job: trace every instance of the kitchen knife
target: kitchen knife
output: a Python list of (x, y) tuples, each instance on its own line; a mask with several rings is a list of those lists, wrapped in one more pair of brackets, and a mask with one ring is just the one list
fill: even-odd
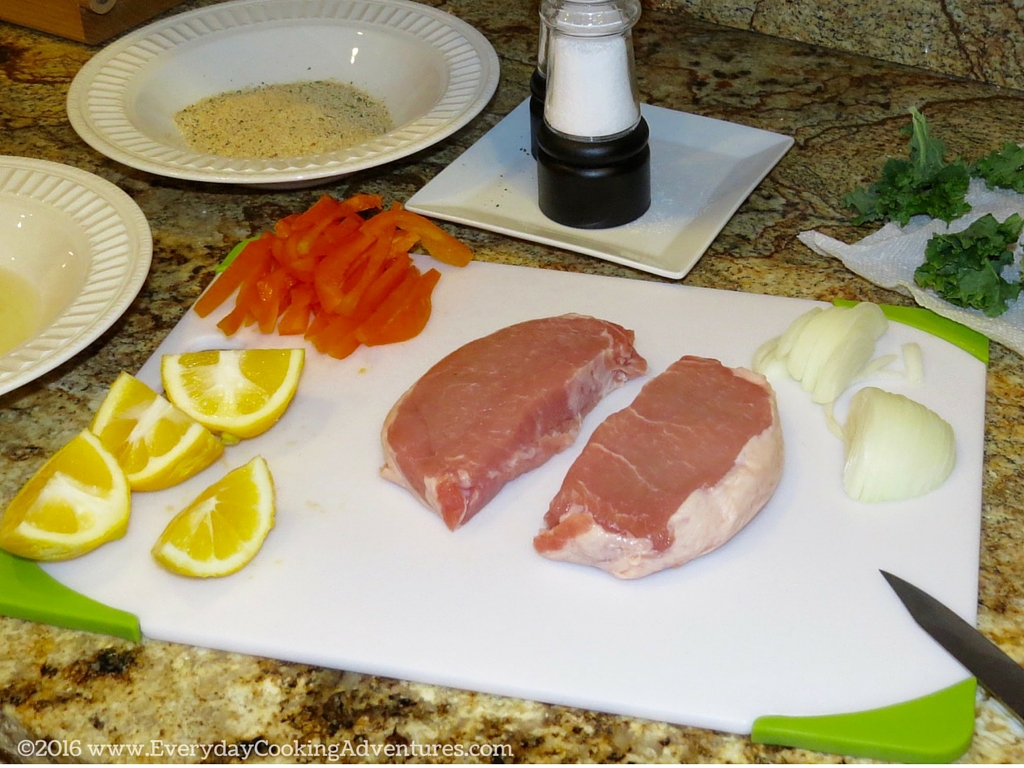
[(919, 588), (892, 574), (882, 570), (883, 575), (918, 624), (934, 639), (975, 676), (986, 689), (1024, 720), (1024, 669), (971, 625), (946, 606)]

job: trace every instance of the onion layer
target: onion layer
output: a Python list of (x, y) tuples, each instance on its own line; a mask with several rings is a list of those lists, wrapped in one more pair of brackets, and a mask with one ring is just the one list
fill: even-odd
[(851, 307), (833, 306), (826, 309), (815, 307), (797, 318), (781, 337), (766, 342), (755, 353), (753, 364), (755, 370), (764, 374), (776, 363), (781, 363), (792, 378), (800, 382), (803, 389), (808, 392), (815, 403), (824, 404), (833, 402), (865, 367), (874, 353), (875, 343), (888, 327), (888, 322), (879, 306), (869, 302), (863, 302)]
[(955, 441), (952, 427), (943, 419), (925, 406), (902, 395), (888, 392), (874, 387), (864, 387), (853, 396), (843, 431), (846, 458), (843, 476), (844, 490), (853, 499), (866, 502), (901, 500), (923, 495), (943, 484), (955, 466)]

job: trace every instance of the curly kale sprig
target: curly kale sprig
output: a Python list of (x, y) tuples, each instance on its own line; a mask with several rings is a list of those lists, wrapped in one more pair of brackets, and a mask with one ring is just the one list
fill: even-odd
[[(868, 186), (857, 188), (843, 198), (844, 204), (856, 211), (855, 224), (877, 221), (894, 221), (905, 226), (913, 216), (921, 214), (949, 223), (972, 210), (966, 198), (971, 178), (982, 178), (990, 189), (1001, 188), (1024, 194), (1024, 148), (1008, 142), (1001, 148), (969, 164), (960, 158), (947, 163), (945, 143), (930, 134), (926, 120), (918, 110), (911, 108), (911, 125), (903, 130), (910, 135), (909, 159), (893, 158), (884, 163), (880, 180)], [(932, 236), (926, 245), (924, 262), (916, 269), (914, 279), (919, 286), (932, 289), (943, 299), (958, 306), (980, 310), (990, 317), (1001, 316), (1021, 294), (1022, 286), (1018, 279), (1008, 280), (1003, 277), (1004, 268), (1013, 263), (1015, 249), (1024, 228), (1024, 218), (1014, 213), (1001, 223), (988, 213), (960, 232)]]
[(885, 163), (880, 180), (866, 187), (859, 188), (845, 196), (843, 203), (858, 212), (853, 220), (855, 224), (890, 220), (906, 225), (914, 215), (924, 214), (948, 222), (970, 211), (972, 207), (965, 200), (970, 181), (968, 165), (959, 159), (946, 163), (945, 158), (945, 143), (930, 135), (925, 117), (915, 108), (910, 109), (912, 124), (904, 133), (910, 132), (909, 159), (891, 158)]
[(971, 165), (970, 170), (972, 176), (984, 179), (989, 189), (998, 188), (1010, 189), (1019, 193), (1024, 193), (1024, 146), (1019, 146), (1007, 141), (1001, 149), (992, 152), (976, 161)]
[(1002, 315), (1019, 295), (1022, 287), (1018, 281), (1008, 281), (1002, 275), (1003, 268), (1013, 263), (1013, 250), (1024, 228), (1024, 219), (1014, 212), (1002, 224), (990, 214), (981, 217), (965, 229), (957, 233), (932, 235), (926, 246), (925, 262), (916, 269), (914, 279), (919, 286), (934, 289), (939, 296), (958, 306), (980, 310), (990, 317)]

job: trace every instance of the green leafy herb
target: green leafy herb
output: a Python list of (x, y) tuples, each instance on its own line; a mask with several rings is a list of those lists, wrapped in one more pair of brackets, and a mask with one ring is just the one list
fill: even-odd
[(970, 177), (968, 166), (961, 160), (948, 163), (944, 160), (945, 146), (942, 141), (930, 135), (925, 117), (916, 109), (911, 107), (912, 125), (906, 132), (910, 133), (909, 159), (891, 158), (885, 163), (880, 180), (868, 186), (856, 189), (844, 198), (843, 203), (857, 211), (853, 223), (858, 224), (879, 220), (893, 220), (905, 226), (914, 215), (923, 214), (948, 222), (970, 211), (971, 207), (966, 198)]
[(939, 296), (958, 306), (977, 309), (992, 317), (1001, 316), (1008, 308), (1008, 304), (1019, 296), (1021, 286), (1018, 281), (1010, 282), (1002, 277), (1002, 269), (1013, 262), (1013, 248), (1020, 237), (1024, 222), (1020, 215), (1014, 213), (1001, 223), (990, 214), (981, 217), (961, 232), (933, 236), (926, 245), (925, 262), (915, 270), (915, 282), (921, 287), (934, 289)]
[(971, 175), (984, 179), (989, 188), (1004, 188), (1013, 190), (1019, 193), (1024, 193), (1024, 147), (1008, 142), (1000, 150), (994, 151), (972, 164), (971, 169)]

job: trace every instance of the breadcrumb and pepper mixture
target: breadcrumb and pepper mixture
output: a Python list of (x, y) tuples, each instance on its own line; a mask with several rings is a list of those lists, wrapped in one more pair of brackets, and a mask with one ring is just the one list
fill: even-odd
[(392, 120), (386, 105), (355, 86), (335, 80), (318, 80), (257, 86), (207, 97), (179, 111), (173, 119), (186, 142), (196, 152), (231, 158), (266, 159), (307, 156), (343, 149), (384, 134), (392, 129)]

